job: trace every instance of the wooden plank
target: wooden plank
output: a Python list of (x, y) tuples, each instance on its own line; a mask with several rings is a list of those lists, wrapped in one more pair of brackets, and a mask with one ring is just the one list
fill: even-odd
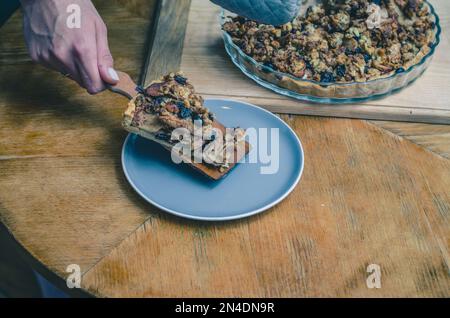
[(394, 134), (405, 138), (420, 146), (425, 148), (436, 154), (448, 159), (450, 159), (450, 127), (447, 125), (430, 125), (418, 123), (402, 123), (396, 122), (372, 121), (371, 123), (389, 131)]
[[(306, 156), (306, 168), (300, 184), (285, 201), (262, 215), (237, 222), (207, 224), (182, 220), (163, 214), (154, 216), (120, 244), (114, 251), (83, 276), (83, 287), (96, 295), (136, 297), (412, 297), (450, 297), (449, 256), (448, 244), (450, 237), (450, 161), (436, 156), (409, 142), (361, 121), (296, 117), (291, 118), (283, 117), (302, 139)], [(366, 285), (368, 264), (379, 264), (382, 271), (382, 289), (368, 289)]]
[(159, 78), (167, 73), (179, 71), (183, 46), (188, 19), (191, 0), (180, 0), (176, 1), (170, 0), (158, 0), (157, 10), (155, 11), (154, 22), (149, 42), (148, 54), (145, 66), (140, 80), (141, 84), (148, 85), (151, 81)]
[(17, 249), (13, 239), (7, 235), (7, 231), (2, 223), (0, 223), (0, 247), (2, 252), (0, 254), (0, 298), (8, 297), (11, 298), (17, 297), (18, 298), (38, 298), (42, 296), (40, 289), (33, 272), (26, 262), (22, 260), (17, 252)]
[[(123, 191), (130, 190), (120, 170), (120, 149), (126, 133), (121, 126), (122, 115), (127, 105), (126, 99), (108, 92), (92, 97), (71, 81), (54, 72), (32, 63), (23, 40), (21, 15), (19, 11), (0, 31), (0, 122), (0, 173), (3, 181), (9, 183), (0, 192), (8, 197), (0, 198), (0, 218), (9, 226), (16, 239), (40, 262), (59, 275), (65, 275), (66, 264), (69, 259), (86, 270), (96, 262), (148, 217), (145, 212), (136, 214), (132, 219), (123, 219), (124, 211), (135, 209), (135, 203), (143, 209), (142, 202), (123, 200)], [(113, 0), (108, 2), (95, 0), (96, 7), (108, 26), (110, 47), (115, 60), (115, 67), (132, 75), (135, 79), (139, 77), (146, 55), (144, 51), (147, 32), (151, 25), (151, 15), (156, 4), (155, 0)], [(41, 222), (35, 233), (28, 233), (31, 219), (25, 218), (21, 230), (15, 227), (21, 218), (21, 213), (7, 206), (14, 197), (14, 193), (22, 195), (16, 201), (30, 200), (38, 205), (28, 211), (36, 216), (40, 215)], [(70, 177), (63, 192), (45, 195), (31, 199), (27, 190), (50, 191), (54, 184), (65, 179), (63, 171), (52, 170), (51, 165), (61, 165), (65, 160), (71, 161), (70, 166), (78, 172)], [(10, 178), (5, 175), (9, 167), (32, 164), (40, 166), (39, 171), (46, 171), (46, 176), (29, 175), (29, 180), (18, 186), (19, 176)], [(103, 223), (96, 236), (103, 236), (100, 243), (92, 235), (80, 236), (84, 227), (89, 227), (90, 221), (82, 218), (86, 213)], [(72, 258), (70, 249), (62, 243), (67, 237), (78, 238), (78, 248), (84, 251), (84, 256)], [(110, 188), (112, 197), (108, 198), (109, 194), (96, 192), (96, 184), (104, 181), (107, 185), (113, 179), (114, 189)], [(111, 215), (95, 214), (95, 205), (110, 206)], [(38, 207), (41, 199), (53, 202), (43, 210)], [(71, 219), (69, 227), (52, 221)], [(90, 158), (91, 164), (81, 162), (76, 158)], [(93, 170), (97, 170), (99, 179), (94, 178)], [(9, 218), (6, 211), (13, 211), (13, 217)], [(101, 201), (92, 202), (93, 196)], [(125, 231), (115, 228), (119, 224)], [(80, 224), (71, 223), (77, 218)], [(10, 187), (18, 187), (17, 192)]]
[(450, 81), (450, 55), (446, 53), (450, 50), (450, 43), (447, 32), (449, 28), (450, 8), (446, 0), (431, 0), (442, 20), (442, 25), (444, 29), (443, 39), (430, 67), (424, 75), (411, 86), (396, 94), (386, 98), (355, 105), (322, 105), (303, 102), (281, 96), (261, 87), (242, 74), (233, 64), (224, 49), (218, 20), (219, 8), (200, 0), (194, 0), (191, 10), (182, 62), (182, 68), (196, 86), (201, 94), (212, 97), (227, 96), (247, 101), (266, 108), (274, 112), (323, 116), (346, 117), (366, 119), (407, 121), (446, 124), (450, 124), (450, 91), (447, 86)]

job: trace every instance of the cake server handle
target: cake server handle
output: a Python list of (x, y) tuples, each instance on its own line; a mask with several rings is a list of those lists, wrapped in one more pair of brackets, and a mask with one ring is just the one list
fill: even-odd
[(131, 100), (133, 98), (138, 94), (137, 87), (136, 83), (135, 83), (127, 73), (119, 71), (117, 71), (118, 76), (119, 78), (119, 82), (115, 85), (109, 85), (108, 88), (111, 92), (117, 93), (126, 97)]

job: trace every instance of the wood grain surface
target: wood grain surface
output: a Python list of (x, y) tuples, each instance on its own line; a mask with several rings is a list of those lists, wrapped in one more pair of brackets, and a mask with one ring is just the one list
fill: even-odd
[[(306, 156), (307, 169), (299, 186), (284, 202), (262, 215), (242, 221), (223, 224), (202, 224), (180, 220), (162, 215), (153, 215), (110, 254), (84, 275), (84, 285), (90, 292), (117, 296), (221, 296), (281, 297), (304, 296), (449, 296), (448, 264), (450, 163), (446, 160), (436, 157), (400, 138), (388, 135), (379, 129), (359, 121), (349, 120), (285, 118), (303, 140)], [(379, 291), (366, 288), (366, 267), (371, 263), (380, 264), (383, 275), (383, 287)]]
[[(92, 97), (66, 79), (30, 62), (20, 37), (20, 24), (17, 16), (0, 33), (0, 204), (0, 219), (24, 249), (29, 260), (40, 272), (43, 267), (58, 276), (61, 285), (64, 281), (68, 264), (80, 264), (83, 273), (82, 288), (91, 294), (102, 297), (235, 296), (258, 297), (268, 296), (407, 297), (449, 297), (450, 192), (449, 126), (399, 123), (281, 115), (302, 140), (305, 152), (305, 171), (300, 184), (285, 201), (261, 215), (244, 220), (224, 223), (207, 223), (188, 221), (167, 215), (142, 200), (127, 183), (121, 169), (120, 149), (126, 135), (120, 125), (125, 99), (108, 92)], [(238, 72), (218, 48), (218, 38), (207, 32), (201, 40), (195, 34), (205, 29), (194, 17), (204, 14), (204, 23), (211, 23), (214, 7), (203, 1), (193, 1), (182, 63), (183, 70), (191, 77), (199, 91), (207, 92), (214, 84), (225, 96), (280, 108), (296, 102), (270, 95)], [(117, 68), (132, 74), (136, 80), (146, 59), (144, 52), (150, 13), (136, 14), (136, 8), (151, 8), (153, 3), (116, 1), (103, 5), (98, 1), (100, 11), (109, 26), (110, 41)], [(419, 89), (411, 89), (379, 102), (385, 104), (422, 103), (425, 98)], [(382, 272), (382, 289), (368, 289), (366, 285), (368, 264), (380, 264)], [(450, 14), (450, 10), (440, 13), (447, 26)], [(227, 72), (232, 82), (226, 81), (220, 72)], [(216, 60), (207, 62), (204, 54), (213, 56)], [(442, 8), (448, 5), (443, 0), (436, 1)], [(204, 73), (201, 77), (197, 68), (203, 68)], [(191, 54), (195, 50), (210, 53)], [(229, 86), (241, 88), (232, 92)], [(442, 92), (436, 89), (431, 96)]]
[(148, 48), (148, 55), (145, 68), (142, 74), (141, 84), (148, 86), (153, 81), (171, 72), (176, 72), (180, 69), (181, 55), (188, 19), (191, 0), (157, 0), (157, 10), (155, 10), (153, 27)]

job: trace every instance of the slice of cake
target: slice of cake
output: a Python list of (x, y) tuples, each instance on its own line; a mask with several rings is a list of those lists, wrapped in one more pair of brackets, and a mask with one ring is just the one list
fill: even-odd
[(126, 130), (161, 144), (165, 148), (172, 152), (172, 157), (177, 164), (182, 160), (206, 175), (216, 180), (220, 179), (228, 173), (249, 151), (250, 147), (244, 139), (245, 131), (240, 128), (225, 128), (204, 105), (203, 98), (195, 93), (194, 88), (181, 73), (167, 75), (160, 80), (152, 82), (147, 88), (137, 87), (138, 95), (132, 98), (124, 115), (123, 125)]

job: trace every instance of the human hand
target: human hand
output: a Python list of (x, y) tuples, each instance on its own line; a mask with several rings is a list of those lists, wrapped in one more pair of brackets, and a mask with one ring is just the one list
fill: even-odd
[[(91, 94), (95, 94), (104, 90), (108, 84), (115, 85), (118, 81), (118, 77), (113, 67), (113, 59), (109, 49), (106, 26), (99, 14), (90, 0), (21, 0), (24, 16), (24, 33), (29, 52), (32, 60), (57, 71), (74, 80)], [(80, 28), (69, 27), (67, 20), (71, 12), (67, 13), (69, 5), (76, 5), (80, 6), (81, 22)]]

